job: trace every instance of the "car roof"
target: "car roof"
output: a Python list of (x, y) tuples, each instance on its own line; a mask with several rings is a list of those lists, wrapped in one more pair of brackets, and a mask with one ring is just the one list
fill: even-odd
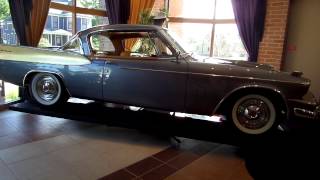
[(152, 25), (148, 25), (126, 24), (118, 24), (114, 25), (102, 25), (93, 27), (79, 32), (78, 34), (83, 35), (89, 34), (89, 33), (97, 31), (109, 30), (122, 31), (155, 31), (162, 30), (163, 28), (159, 26)]

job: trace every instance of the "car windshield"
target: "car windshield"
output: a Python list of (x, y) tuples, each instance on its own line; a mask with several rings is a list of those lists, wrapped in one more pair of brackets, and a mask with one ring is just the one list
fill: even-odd
[(162, 31), (164, 35), (175, 49), (176, 49), (176, 51), (184, 54), (185, 53), (192, 53), (186, 49), (188, 49), (184, 42), (176, 35), (172, 32), (168, 30), (162, 30)]

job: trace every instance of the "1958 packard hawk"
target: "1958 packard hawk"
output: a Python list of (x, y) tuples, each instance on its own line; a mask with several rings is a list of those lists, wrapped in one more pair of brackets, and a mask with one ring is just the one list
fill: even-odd
[(310, 84), (309, 80), (301, 77), (301, 72), (290, 73), (280, 72), (267, 65), (253, 63), (242, 61), (236, 61), (207, 58), (196, 59), (193, 55), (187, 53), (165, 29), (155, 26), (133, 25), (108, 25), (91, 28), (80, 32), (62, 47), (55, 49), (43, 49), (0, 45), (0, 79), (18, 85), (27, 89), (31, 100), (43, 106), (53, 106), (65, 101), (70, 97), (82, 98), (163, 110), (171, 112), (183, 112), (191, 114), (210, 115), (224, 115), (233, 127), (245, 134), (260, 134), (265, 133), (278, 126), (281, 121), (289, 118), (293, 114), (311, 118), (316, 116), (316, 103), (304, 101), (303, 97), (308, 91)]

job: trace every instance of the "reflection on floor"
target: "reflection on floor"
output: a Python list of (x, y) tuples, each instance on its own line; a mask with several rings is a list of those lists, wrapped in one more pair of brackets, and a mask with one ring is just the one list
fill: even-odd
[(0, 96), (0, 105), (5, 103), (5, 101), (4, 97)]
[[(118, 179), (122, 180), (131, 179), (184, 179), (188, 180), (215, 179), (286, 179), (303, 175), (303, 179), (320, 177), (316, 167), (311, 163), (316, 163), (319, 152), (315, 145), (318, 141), (319, 129), (319, 123), (313, 123), (301, 130), (290, 131), (289, 133), (275, 132), (270, 135), (251, 138), (237, 134), (225, 127), (224, 123), (217, 123), (209, 121), (201, 121), (190, 118), (173, 118), (168, 114), (146, 111), (131, 111), (118, 108), (105, 108), (98, 104), (67, 104), (62, 107), (54, 109), (44, 109), (25, 102), (11, 106), (11, 108), (22, 112), (7, 110), (0, 113), (0, 169), (1, 179), (109, 179)], [(178, 143), (171, 137), (176, 134), (182, 142)], [(208, 141), (195, 140), (187, 138), (203, 139)], [(57, 116), (50, 117), (44, 115)]]
[[(112, 127), (108, 127), (104, 125), (85, 122), (80, 122), (57, 118), (10, 111), (5, 111), (0, 113), (0, 168), (1, 180), (6, 179), (90, 179), (120, 179), (125, 180), (128, 175), (129, 179), (139, 177), (146, 179), (150, 179), (179, 178), (180, 174), (185, 175), (183, 168), (193, 164), (201, 164), (204, 168), (208, 165), (206, 161), (210, 161), (215, 162), (211, 165), (218, 170), (224, 166), (228, 166), (235, 169), (233, 173), (236, 177), (242, 176), (244, 180), (251, 177), (246, 170), (242, 158), (236, 155), (237, 148), (230, 146), (182, 138), (182, 143), (178, 145), (172, 140), (166, 136), (156, 135), (128, 129)], [(202, 169), (207, 171), (206, 176), (225, 177), (230, 176), (227, 174), (210, 174), (209, 169)]]

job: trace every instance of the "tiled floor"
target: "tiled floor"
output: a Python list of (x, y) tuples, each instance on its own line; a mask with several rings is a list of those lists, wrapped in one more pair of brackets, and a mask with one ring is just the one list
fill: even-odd
[[(320, 149), (315, 145), (318, 141), (320, 122), (301, 119), (289, 120), (297, 124), (287, 132), (278, 131), (269, 135), (250, 138), (236, 135), (222, 123), (186, 118), (179, 118), (173, 119), (170, 115), (145, 110), (135, 112), (118, 108), (108, 108), (96, 103), (81, 105), (69, 103), (58, 109), (49, 110), (26, 103), (18, 103), (9, 107), (15, 111), (7, 110), (3, 111), (6, 107), (0, 106), (0, 180), (13, 179), (85, 179), (117, 179), (121, 180), (132, 179), (184, 179), (188, 180), (193, 179), (253, 179), (296, 179), (302, 175), (302, 179), (320, 179), (317, 166)], [(168, 137), (174, 134), (183, 137), (204, 139), (208, 141), (224, 143), (212, 143), (178, 137), (183, 142), (179, 143)], [(139, 130), (111, 127), (116, 126), (135, 128)], [(223, 144), (234, 144), (242, 146), (241, 148)], [(43, 114), (36, 115), (28, 113)], [(48, 116), (59, 116), (59, 118)]]
[[(182, 142), (179, 145), (169, 138), (147, 134), (135, 130), (105, 126), (105, 125), (82, 122), (45, 116), (35, 115), (7, 110), (0, 112), (0, 179), (5, 180), (17, 179), (22, 180), (53, 179), (75, 180), (106, 179), (121, 179), (121, 180), (138, 178), (145, 179), (212, 179), (216, 177), (220, 179), (231, 179), (235, 177), (242, 179), (252, 179), (244, 167), (243, 159), (235, 154), (236, 147), (181, 138)], [(231, 174), (230, 169), (233, 169)], [(229, 169), (227, 172), (225, 168)]]

